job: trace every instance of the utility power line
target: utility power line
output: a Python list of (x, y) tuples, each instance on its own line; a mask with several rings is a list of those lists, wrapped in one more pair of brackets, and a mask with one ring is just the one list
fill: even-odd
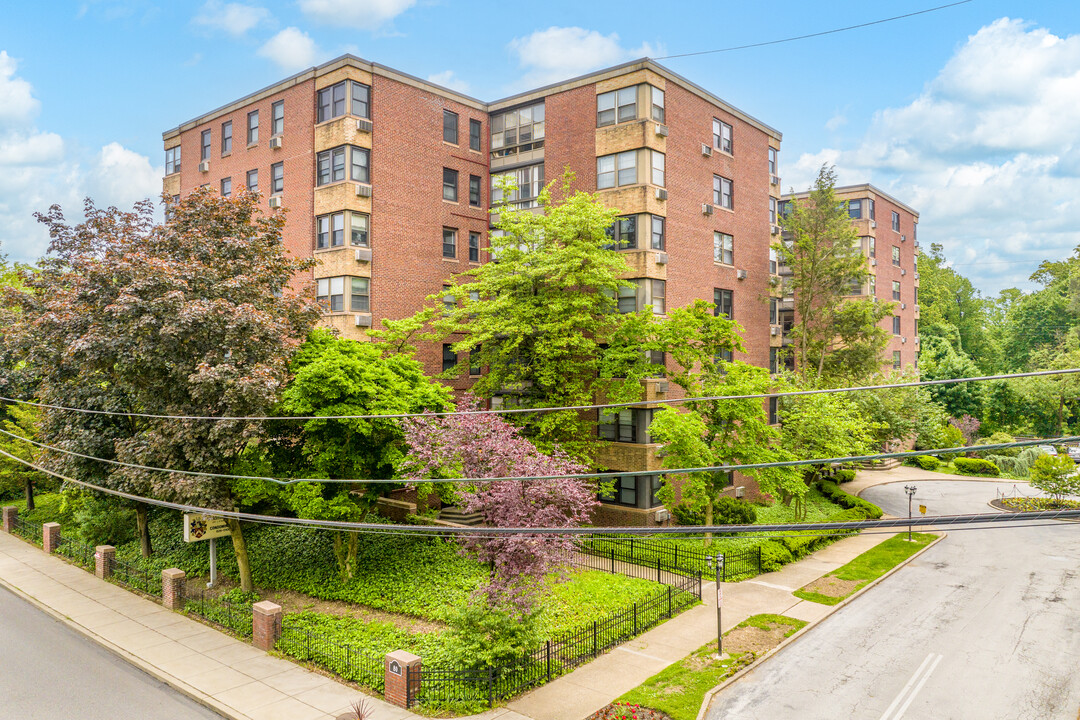
[(848, 387), (735, 395), (690, 397), (659, 401), (639, 401), (631, 402), (531, 408), (508, 408), (464, 411), (442, 411), (438, 412), (304, 416), (198, 416), (98, 410), (35, 402), (0, 396), (0, 401), (62, 411), (111, 416), (194, 421), (293, 421), (359, 419), (398, 419), (418, 417), (443, 417), (476, 415), (542, 413), (612, 408), (629, 408), (661, 404), (671, 405), (692, 402), (739, 400), (793, 397), (835, 393), (895, 389), (1055, 375), (1080, 373), (1080, 368), (1061, 369), (935, 380)]

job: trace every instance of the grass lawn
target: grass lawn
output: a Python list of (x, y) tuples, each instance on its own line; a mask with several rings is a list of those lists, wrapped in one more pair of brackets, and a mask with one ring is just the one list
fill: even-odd
[(880, 577), (927, 545), (939, 536), (934, 534), (924, 533), (913, 533), (911, 543), (907, 539), (907, 533), (900, 533), (863, 553), (848, 563), (794, 593), (799, 598), (828, 605), (835, 605), (872, 581)]
[(619, 698), (616, 702), (643, 706), (663, 712), (675, 720), (696, 720), (706, 692), (803, 627), (806, 622), (779, 615), (755, 615), (725, 634), (725, 649), (730, 657), (724, 660), (716, 659), (716, 643), (708, 643), (681, 661), (670, 666)]

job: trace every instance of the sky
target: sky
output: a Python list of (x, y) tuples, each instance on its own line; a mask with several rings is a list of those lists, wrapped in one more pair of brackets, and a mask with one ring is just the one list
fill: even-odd
[(762, 47), (665, 59), (669, 56), (777, 40), (925, 10), (950, 0), (734, 3), (609, 1), (522, 3), (466, 2), (462, 0), (296, 0), (292, 2), (203, 0), (163, 3), (141, 0), (33, 3), (6, 1), (0, 30), (0, 250), (12, 261), (33, 262), (47, 250), (48, 236), (32, 215), (58, 203), (72, 222), (79, 219), (84, 197), (123, 208), (161, 193), (163, 131), (313, 65), (349, 52), (487, 101), (647, 55), (783, 133), (780, 170), (784, 189), (806, 190), (823, 163), (835, 164), (840, 184), (872, 183), (920, 212), (919, 240), (925, 248), (940, 242), (949, 261), (988, 297), (1007, 287), (1035, 288), (1028, 278), (1042, 260), (1065, 258), (1080, 244), (1080, 2), (979, 0), (870, 27)]

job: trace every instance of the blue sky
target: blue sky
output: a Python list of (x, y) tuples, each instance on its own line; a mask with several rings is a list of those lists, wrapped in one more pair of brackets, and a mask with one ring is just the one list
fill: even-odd
[[(349, 52), (488, 100), (644, 55), (655, 57), (753, 43), (861, 23), (929, 8), (943, 0), (809, 3), (623, 2), (468, 3), (457, 0), (344, 0), (151, 2), (147, 0), (92, 0), (82, 3), (8, 3), (0, 29), (0, 249), (13, 260), (32, 261), (44, 251), (48, 240), (31, 215), (59, 202), (74, 220), (85, 196), (122, 207), (160, 192), (162, 131), (306, 67)], [(967, 4), (864, 29), (762, 48), (659, 61), (784, 133), (781, 166), (784, 188), (805, 189), (822, 162), (835, 163), (842, 183), (872, 182), (922, 212), (919, 237), (925, 248), (938, 241), (959, 270), (990, 296), (1005, 287), (1031, 287), (1026, 278), (1043, 259), (1059, 259), (1080, 243), (1080, 2), (974, 0)]]

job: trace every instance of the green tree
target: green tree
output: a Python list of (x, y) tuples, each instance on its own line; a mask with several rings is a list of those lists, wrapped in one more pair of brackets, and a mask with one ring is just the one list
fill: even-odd
[[(100, 209), (86, 201), (84, 222), (70, 227), (57, 205), (38, 219), (48, 227), (53, 242), (37, 273), (23, 278), (28, 290), (16, 295), (25, 319), (14, 333), (39, 378), (38, 395), (50, 401), (113, 410), (165, 415), (231, 417), (269, 414), (288, 377), (288, 359), (319, 317), (313, 298), (293, 292), (289, 283), (315, 261), (292, 258), (281, 240), (284, 215), (262, 216), (256, 194), (243, 193), (226, 199), (205, 188), (170, 206), (166, 224), (155, 225), (150, 201), (139, 202), (132, 213)], [(113, 425), (100, 442), (113, 446), (99, 456), (137, 464), (206, 473), (229, 473), (249, 446), (265, 437), (264, 424), (256, 421), (185, 421), (145, 418), (109, 418)], [(111, 485), (145, 488), (155, 497), (232, 511), (240, 505), (231, 483), (219, 478), (114, 468), (99, 471)], [(103, 420), (77, 413), (48, 413), (43, 424), (60, 441), (85, 439)], [(243, 590), (251, 590), (251, 575), (241, 523), (229, 520)]]
[(1035, 460), (1030, 472), (1030, 482), (1032, 486), (1049, 494), (1058, 500), (1062, 499), (1064, 495), (1080, 495), (1080, 475), (1076, 471), (1075, 463), (1067, 456), (1042, 454)]
[[(552, 182), (536, 198), (542, 213), (516, 210), (500, 204), (491, 240), (493, 260), (458, 276), (448, 289), (428, 299), (434, 306), (417, 315), (417, 321), (430, 321), (432, 331), (425, 338), (437, 340), (453, 339), (453, 351), (470, 358), (448, 374), (459, 374), (468, 366), (482, 366), (487, 370), (472, 388), (479, 397), (486, 398), (506, 392), (518, 406), (536, 408), (589, 404), (603, 397), (609, 402), (633, 401), (641, 397), (640, 379), (649, 373), (649, 365), (642, 351), (640, 331), (645, 325), (644, 313), (617, 313), (619, 295), (644, 297), (647, 280), (640, 285), (623, 279), (631, 271), (623, 256), (606, 248), (611, 242), (608, 232), (617, 213), (586, 192), (569, 192), (573, 174), (564, 175), (562, 201), (553, 201)], [(595, 446), (591, 418), (573, 411), (542, 413), (522, 419), (530, 436), (545, 452), (558, 445), (578, 459), (589, 459)], [(380, 339), (407, 347), (414, 324), (373, 334)], [(509, 197), (511, 186), (506, 185), (502, 197)]]
[[(932, 445), (947, 417), (944, 408), (934, 400), (927, 388), (909, 387), (867, 392), (850, 393), (849, 397), (864, 419), (870, 422), (875, 445), (881, 449), (889, 448), (896, 441), (902, 442), (914, 437), (925, 443)], [(888, 381), (892, 383), (905, 383), (919, 380), (919, 373), (909, 368), (905, 373), (888, 376)]]
[[(978, 376), (980, 372), (978, 366), (964, 353), (956, 350), (948, 339), (938, 336), (929, 336), (922, 340), (919, 367), (922, 378), (927, 381)], [(958, 383), (952, 384), (929, 386), (928, 390), (933, 400), (943, 406), (947, 414), (953, 417), (961, 417), (966, 414), (975, 417), (982, 417), (982, 400), (983, 390), (975, 383)]]
[(851, 380), (879, 370), (884, 363), (882, 353), (889, 336), (877, 323), (892, 313), (893, 304), (846, 298), (853, 286), (864, 282), (868, 274), (867, 263), (845, 206), (835, 195), (836, 176), (834, 168), (823, 165), (806, 201), (792, 200), (781, 218), (786, 238), (775, 247), (783, 263), (790, 267), (792, 274), (785, 284), (785, 290), (794, 293), (795, 322), (792, 331), (797, 372), (808, 378), (831, 376)]
[[(283, 393), (278, 413), (289, 416), (370, 415), (443, 411), (454, 408), (450, 389), (424, 376), (421, 364), (410, 355), (390, 352), (384, 345), (337, 338), (328, 330), (316, 329), (294, 357), (291, 366), (293, 377)], [(407, 452), (402, 429), (394, 419), (317, 419), (291, 424), (283, 433), (281, 445), (298, 450), (287, 463), (306, 476), (341, 479), (392, 478)], [(402, 485), (379, 483), (309, 483), (294, 484), (286, 493), (286, 502), (301, 517), (362, 522), (374, 509), (378, 500)], [(358, 532), (335, 533), (334, 552), (342, 578), (349, 579), (355, 575), (359, 541)]]
[[(0, 455), (0, 498), (21, 491), (25, 499), (27, 512), (32, 512), (35, 508), (35, 487), (49, 480), (47, 476), (16, 460)], [(12, 404), (4, 406), (0, 415), (0, 429), (18, 436), (37, 440), (39, 415), (35, 407)], [(7, 435), (0, 435), (0, 449), (27, 462), (37, 462), (39, 451), (32, 445)]]
[[(859, 408), (846, 394), (827, 393), (783, 398), (780, 403), (779, 412), (782, 427), (781, 446), (792, 456), (802, 459), (841, 457), (868, 454), (874, 440), (874, 433), (880, 430), (878, 424), (865, 420)], [(813, 482), (819, 479), (827, 469), (828, 465), (821, 464), (803, 467), (807, 481)]]
[[(779, 430), (769, 424), (765, 403), (760, 398), (743, 400), (695, 400), (680, 405), (678, 409), (668, 407), (657, 414), (649, 429), (653, 440), (663, 444), (663, 467), (668, 468), (696, 467), (774, 462), (791, 458), (778, 447)], [(742, 344), (737, 332), (739, 326), (722, 316), (715, 316), (709, 304), (699, 300), (694, 305), (669, 311), (669, 318), (656, 329), (655, 346), (670, 354), (674, 367), (666, 373), (690, 397), (759, 394), (769, 392), (774, 383), (767, 369), (721, 359), (721, 351), (742, 350)], [(730, 473), (716, 471), (665, 476), (658, 497), (670, 508), (683, 503), (698, 512), (704, 512), (706, 525), (713, 524), (714, 506), (723, 488), (730, 484)], [(757, 481), (763, 492), (780, 495), (788, 502), (801, 499), (807, 489), (798, 471), (791, 468), (769, 468), (745, 471), (746, 475)]]

